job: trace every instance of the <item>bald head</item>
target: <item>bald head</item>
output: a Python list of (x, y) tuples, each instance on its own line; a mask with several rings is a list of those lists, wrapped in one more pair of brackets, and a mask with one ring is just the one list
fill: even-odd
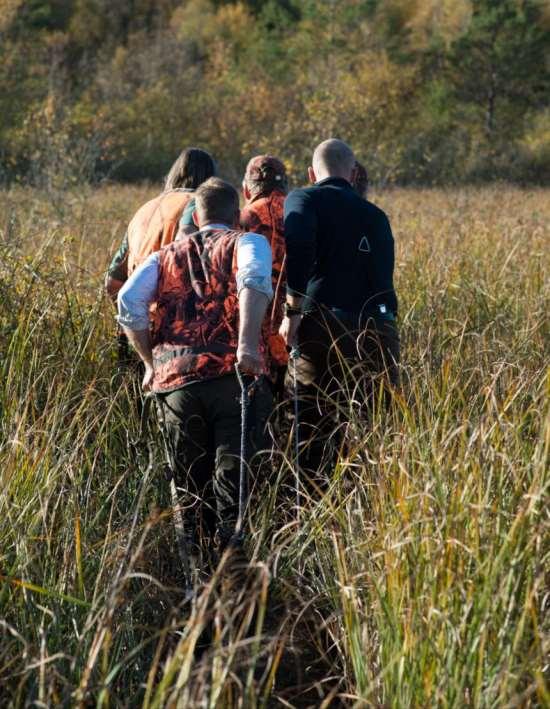
[(319, 144), (315, 150), (313, 155), (312, 166), (314, 181), (319, 181), (331, 177), (341, 177), (349, 181), (351, 181), (355, 165), (355, 157), (351, 148), (343, 141), (336, 139), (329, 139)]

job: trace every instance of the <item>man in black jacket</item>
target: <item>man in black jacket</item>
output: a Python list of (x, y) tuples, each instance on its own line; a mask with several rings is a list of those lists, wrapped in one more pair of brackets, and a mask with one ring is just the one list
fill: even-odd
[[(369, 412), (381, 386), (387, 392), (398, 383), (399, 338), (396, 326), (397, 300), (393, 284), (394, 242), (388, 218), (382, 210), (357, 195), (352, 186), (356, 159), (350, 147), (340, 140), (329, 139), (315, 149), (308, 177), (313, 187), (291, 191), (285, 203), (285, 236), (287, 255), (287, 288), (286, 315), (280, 330), (288, 345), (297, 348), (299, 355), (294, 361), (300, 404), (300, 440), (305, 445), (301, 463), (313, 476), (326, 458), (326, 442), (339, 444), (341, 440), (340, 426), (349, 420), (349, 401), (359, 402), (364, 414)], [(294, 371), (291, 366), (289, 385), (293, 382)]]

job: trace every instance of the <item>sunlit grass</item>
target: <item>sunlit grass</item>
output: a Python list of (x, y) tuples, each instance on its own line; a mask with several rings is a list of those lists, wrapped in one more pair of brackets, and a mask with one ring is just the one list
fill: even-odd
[(153, 426), (144, 436), (137, 408), (135, 378), (116, 372), (111, 308), (101, 294), (101, 274), (128, 218), (149, 191), (114, 186), (54, 201), (24, 189), (0, 194), (0, 415), (0, 693), (13, 704), (131, 706), (331, 706), (454, 707), (541, 706), (550, 703), (547, 681), (548, 627), (548, 454), (550, 447), (548, 349), (548, 255), (549, 193), (504, 187), (453, 191), (401, 190), (382, 193), (376, 200), (390, 215), (397, 239), (396, 283), (400, 299), (403, 358), (402, 391), (389, 415), (377, 414), (369, 428), (353, 412), (347, 441), (325, 496), (310, 500), (296, 525), (292, 496), (282, 489), (292, 480), (292, 450), (284, 440), (275, 455), (272, 482), (256, 481), (248, 549), (252, 562), (247, 581), (228, 586), (221, 567), (203, 589), (192, 607), (183, 602), (160, 445)]

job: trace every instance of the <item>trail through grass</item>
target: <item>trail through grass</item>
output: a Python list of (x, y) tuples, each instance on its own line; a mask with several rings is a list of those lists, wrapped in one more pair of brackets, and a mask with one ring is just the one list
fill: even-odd
[(160, 441), (152, 434), (149, 448), (141, 437), (136, 377), (116, 371), (113, 314), (101, 291), (102, 272), (128, 218), (148, 194), (145, 189), (110, 187), (51, 202), (39, 193), (20, 190), (0, 193), (0, 693), (3, 705), (236, 707), (375, 706), (402, 707), (509, 707), (550, 705), (548, 682), (548, 457), (550, 442), (548, 350), (550, 193), (498, 187), (450, 191), (400, 190), (385, 192), (375, 199), (390, 215), (397, 242), (396, 286), (400, 297), (403, 389), (391, 412), (365, 426), (350, 399), (351, 425), (327, 494), (309, 502), (298, 529), (284, 485), (292, 483), (291, 456), (284, 440), (274, 455), (274, 482), (255, 481), (248, 549), (252, 562), (247, 578), (233, 586), (215, 573), (192, 608), (183, 602)]

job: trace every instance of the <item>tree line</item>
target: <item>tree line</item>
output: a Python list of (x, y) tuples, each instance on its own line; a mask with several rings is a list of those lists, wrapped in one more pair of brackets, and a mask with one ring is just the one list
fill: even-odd
[(61, 187), (108, 178), (121, 181), (156, 180), (163, 176), (182, 146), (199, 145), (215, 154), (225, 175), (237, 179), (251, 154), (270, 151), (284, 159), (294, 181), (303, 182), (312, 147), (326, 136), (339, 136), (352, 144), (375, 182), (442, 184), (500, 179), (534, 183), (550, 183), (550, 8), (544, 0), (266, 0), (116, 0), (0, 0), (0, 181)]

